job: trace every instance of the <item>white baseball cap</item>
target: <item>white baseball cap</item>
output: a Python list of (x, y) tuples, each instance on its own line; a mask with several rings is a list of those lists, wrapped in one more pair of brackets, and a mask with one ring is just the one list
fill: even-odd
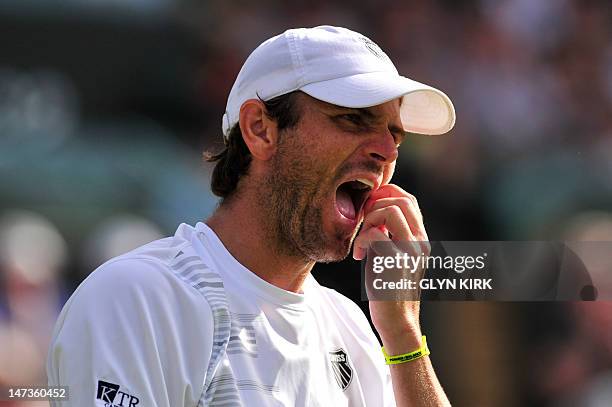
[(409, 132), (429, 135), (446, 134), (455, 124), (455, 113), (453, 105), (447, 96), (439, 90), (400, 75), (388, 56), (372, 41), (363, 35), (345, 28), (330, 26), (320, 26), (312, 28), (291, 29), (264, 42), (253, 51), (244, 63), (230, 92), (223, 120), (223, 135), (227, 138), (232, 127), (238, 123), (241, 105), (249, 99), (258, 98), (264, 101), (298, 90), (322, 101), (345, 107), (356, 108), (371, 107), (401, 97), (400, 115), (404, 129)]

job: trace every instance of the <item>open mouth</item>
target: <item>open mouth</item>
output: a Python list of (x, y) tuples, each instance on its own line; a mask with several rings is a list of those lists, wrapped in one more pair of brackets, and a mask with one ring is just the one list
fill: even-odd
[(374, 185), (371, 181), (360, 178), (358, 179), (342, 183), (338, 188), (336, 192), (336, 205), (338, 212), (346, 218), (353, 220), (355, 220), (360, 212), (363, 206), (370, 194)]

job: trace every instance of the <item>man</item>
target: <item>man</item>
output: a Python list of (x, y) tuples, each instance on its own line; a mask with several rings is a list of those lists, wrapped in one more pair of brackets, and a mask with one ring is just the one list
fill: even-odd
[(319, 285), (309, 273), (316, 262), (339, 261), (347, 256), (353, 243), (353, 258), (363, 260), (371, 241), (428, 241), (415, 198), (390, 182), (404, 131), (441, 135), (452, 128), (455, 116), (451, 102), (441, 91), (399, 76), (393, 64), (377, 45), (362, 35), (343, 28), (324, 26), (315, 28), (290, 30), (261, 44), (247, 59), (230, 93), (222, 126), (227, 149), (209, 160), (217, 161), (212, 180), (213, 191), (223, 198), (217, 211), (205, 222), (193, 227), (181, 224), (174, 237), (157, 241), (105, 263), (84, 281), (66, 305), (58, 321), (48, 359), (49, 383), (70, 386), (71, 403), (62, 405), (141, 406), (415, 406), (449, 404), (430, 364), (420, 331), (418, 302), (370, 302), (371, 316), (387, 354), (408, 362), (386, 366), (381, 348), (363, 313), (349, 299)]

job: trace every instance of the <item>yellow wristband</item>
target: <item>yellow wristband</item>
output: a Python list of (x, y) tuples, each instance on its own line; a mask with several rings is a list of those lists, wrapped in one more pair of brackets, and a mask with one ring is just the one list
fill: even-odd
[(422, 336), (422, 343), (420, 348), (412, 352), (404, 354), (392, 356), (388, 355), (382, 346), (382, 351), (386, 361), (387, 365), (401, 364), (402, 363), (409, 362), (424, 356), (430, 355), (430, 351), (427, 345), (426, 336)]

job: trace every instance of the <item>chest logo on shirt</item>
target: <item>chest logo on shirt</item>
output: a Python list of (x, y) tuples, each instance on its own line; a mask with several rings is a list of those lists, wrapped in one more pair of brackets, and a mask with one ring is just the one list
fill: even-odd
[(331, 364), (333, 374), (336, 382), (343, 391), (348, 387), (351, 382), (353, 375), (353, 369), (349, 363), (348, 356), (345, 351), (341, 348), (329, 353), (329, 357)]
[(105, 407), (136, 407), (139, 403), (139, 398), (120, 390), (120, 385), (100, 380), (99, 379), (97, 388), (96, 399), (101, 401)]

